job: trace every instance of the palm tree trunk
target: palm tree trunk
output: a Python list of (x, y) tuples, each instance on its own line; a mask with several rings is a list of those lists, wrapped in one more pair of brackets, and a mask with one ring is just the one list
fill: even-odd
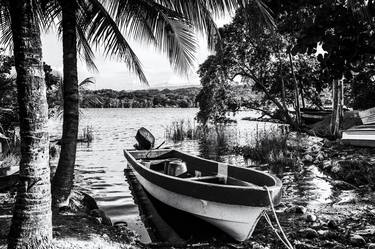
[(15, 66), (17, 74), (16, 82), (17, 86), (20, 126), (21, 148), (20, 177), (13, 214), (12, 222), (8, 238), (8, 248), (50, 248), (52, 239), (51, 195), (50, 190), (49, 145), (48, 126), (47, 128), (48, 116), (48, 110), (42, 58), (42, 51), (39, 26), (36, 18), (33, 13), (31, 1), (9, 1), (9, 8), (12, 22), (11, 26), (12, 30), (14, 48)]
[(61, 151), (57, 169), (52, 183), (53, 205), (57, 206), (68, 200), (74, 183), (74, 167), (75, 163), (77, 142), (79, 119), (79, 101), (77, 67), (77, 47), (76, 42), (77, 38), (76, 33), (76, 7), (74, 1), (61, 1), (62, 9), (63, 44), (63, 63), (64, 67), (63, 74), (63, 96), (64, 102), (63, 125), (63, 131), (61, 143)]

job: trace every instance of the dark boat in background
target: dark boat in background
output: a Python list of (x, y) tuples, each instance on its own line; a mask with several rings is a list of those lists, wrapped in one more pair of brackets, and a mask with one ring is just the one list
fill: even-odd
[(325, 110), (327, 109), (322, 110), (307, 108), (302, 108), (300, 109), (301, 113), (301, 118), (303, 122), (307, 125), (316, 123), (323, 120), (326, 117), (332, 114), (332, 110)]
[(225, 164), (201, 158), (175, 150), (161, 150), (123, 150), (128, 165), (133, 171), (138, 181), (150, 195), (168, 206), (187, 212), (214, 225), (238, 241), (243, 241), (250, 237), (259, 219), (263, 213), (270, 205), (270, 198), (275, 206), (281, 201), (281, 181), (272, 175), (252, 169)]

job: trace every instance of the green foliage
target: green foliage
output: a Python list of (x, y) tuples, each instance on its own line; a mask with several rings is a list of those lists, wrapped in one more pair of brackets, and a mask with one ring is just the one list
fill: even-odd
[[(152, 89), (148, 90), (126, 91), (116, 91), (111, 89), (91, 90), (80, 91), (82, 100), (80, 104), (82, 108), (140, 108), (163, 107), (181, 107), (179, 108), (195, 107), (195, 98), (200, 88), (190, 87), (192, 88), (184, 88), (171, 90), (167, 89), (162, 90)], [(101, 101), (94, 102), (88, 100), (94, 98), (94, 97)]]
[(17, 108), (17, 93), (15, 81), (11, 74), (11, 69), (14, 64), (14, 58), (10, 56), (5, 55), (4, 49), (0, 49), (0, 132), (7, 136), (9, 136), (8, 131), (13, 128), (14, 124), (18, 122), (18, 116), (14, 113)]
[(362, 66), (373, 59), (375, 52), (375, 46), (372, 33), (375, 27), (375, 18), (373, 10), (371, 10), (372, 1), (355, 1), (341, 1), (343, 0), (327, 1), (322, 0), (318, 1), (307, 1), (294, 11), (293, 13), (309, 9), (311, 15), (300, 22), (304, 23), (299, 32), (297, 38), (297, 44), (294, 49), (296, 51), (306, 52), (311, 54), (316, 52), (315, 48), (317, 43), (321, 43), (324, 49), (327, 53), (323, 56), (318, 57), (323, 69), (328, 74), (331, 79), (340, 79), (344, 76), (348, 80), (352, 78), (353, 74), (362, 70)]
[(215, 124), (227, 122), (226, 113), (230, 111), (234, 112), (237, 111), (240, 106), (240, 99), (236, 97), (235, 92), (231, 85), (225, 80), (225, 76), (220, 72), (221, 60), (218, 56), (209, 56), (207, 60), (200, 66), (198, 73), (201, 79), (201, 83), (203, 87), (199, 93), (196, 100), (199, 105), (199, 111), (197, 115), (198, 121), (206, 125), (210, 120)]
[(11, 75), (11, 69), (14, 64), (14, 58), (10, 56), (5, 55), (5, 53), (4, 49), (0, 49), (0, 107), (5, 108), (11, 108), (11, 109), (15, 107), (16, 99), (17, 99), (16, 90), (15, 80), (14, 79)]
[[(374, 65), (371, 65), (373, 68), (360, 73), (354, 77), (350, 84), (350, 95), (348, 96), (352, 101), (345, 104), (357, 109), (361, 110), (371, 108), (375, 106), (375, 80), (374, 76), (375, 74)], [(367, 67), (370, 68), (370, 66), (368, 63)]]
[[(297, 52), (312, 54), (316, 52), (316, 47), (317, 43), (321, 44), (326, 53), (318, 56), (324, 76), (331, 81), (335, 79), (340, 79), (344, 78), (344, 82), (351, 88), (351, 97), (354, 101), (347, 101), (347, 104), (351, 104), (354, 108), (364, 108), (373, 107), (375, 104), (372, 97), (374, 93), (374, 67), (375, 45), (374, 39), (375, 19), (374, 0), (366, 1), (359, 0), (347, 1), (340, 0), (328, 1), (320, 0), (316, 1), (310, 0), (308, 1), (283, 1), (281, 9), (287, 9), (288, 16), (283, 17), (282, 11), (278, 10), (279, 16), (285, 20), (284, 25), (284, 31), (291, 34), (295, 35), (296, 41), (296, 45), (293, 50)], [(298, 20), (299, 25), (291, 25), (293, 19)], [(289, 28), (294, 26), (294, 30)]]
[[(200, 67), (199, 73), (203, 88), (198, 98), (200, 109), (198, 119), (205, 124), (209, 120), (217, 122), (225, 118), (226, 112), (238, 110), (240, 106), (260, 111), (269, 116), (274, 117), (273, 111), (276, 107), (282, 114), (281, 119), (286, 122), (292, 123), (287, 106), (294, 106), (294, 79), (291, 73), (288, 49), (292, 41), (288, 36), (284, 36), (272, 29), (259, 25), (259, 15), (250, 7), (238, 10), (231, 24), (225, 26), (220, 31), (222, 42), (216, 49), (216, 54), (208, 58)], [(309, 97), (310, 103), (314, 103), (319, 93), (322, 89), (322, 82), (319, 78), (319, 69), (317, 60), (311, 56), (299, 55), (293, 57), (293, 65), (298, 83), (304, 90), (305, 96)], [(247, 91), (243, 98), (238, 98), (233, 94), (232, 87), (240, 82)]]

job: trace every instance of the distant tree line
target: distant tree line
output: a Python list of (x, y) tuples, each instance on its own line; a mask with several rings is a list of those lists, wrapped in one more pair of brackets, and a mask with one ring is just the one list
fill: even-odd
[[(81, 108), (145, 108), (168, 107), (172, 107), (187, 108), (196, 107), (195, 99), (200, 90), (198, 87), (192, 87), (188, 88), (184, 88), (171, 90), (167, 89), (160, 90), (154, 89), (147, 90), (125, 91), (116, 91), (111, 89), (91, 90), (82, 90), (81, 95), (82, 99), (80, 105)], [(97, 101), (92, 101), (94, 97)]]

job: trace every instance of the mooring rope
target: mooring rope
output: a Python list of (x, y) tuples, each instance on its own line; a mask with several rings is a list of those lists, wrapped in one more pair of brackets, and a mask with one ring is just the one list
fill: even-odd
[(273, 203), (270, 190), (269, 189), (267, 186), (264, 186), (265, 190), (266, 189), (272, 212), (274, 216), (279, 229), (280, 230), (282, 235), (283, 235), (283, 238), (281, 237), (274, 226), (273, 226), (271, 221), (270, 218), (266, 212), (264, 215), (264, 216), (266, 220), (269, 224), (272, 229), (273, 229), (277, 236), (283, 243), (288, 249), (294, 249), (294, 248), (288, 239), (282, 228), (276, 213)]
[(287, 244), (277, 231), (277, 230), (273, 225), (270, 219), (270, 218), (267, 213), (264, 213), (264, 218), (265, 218), (267, 222), (275, 233), (279, 240), (283, 243), (286, 248), (290, 249), (289, 245)]

